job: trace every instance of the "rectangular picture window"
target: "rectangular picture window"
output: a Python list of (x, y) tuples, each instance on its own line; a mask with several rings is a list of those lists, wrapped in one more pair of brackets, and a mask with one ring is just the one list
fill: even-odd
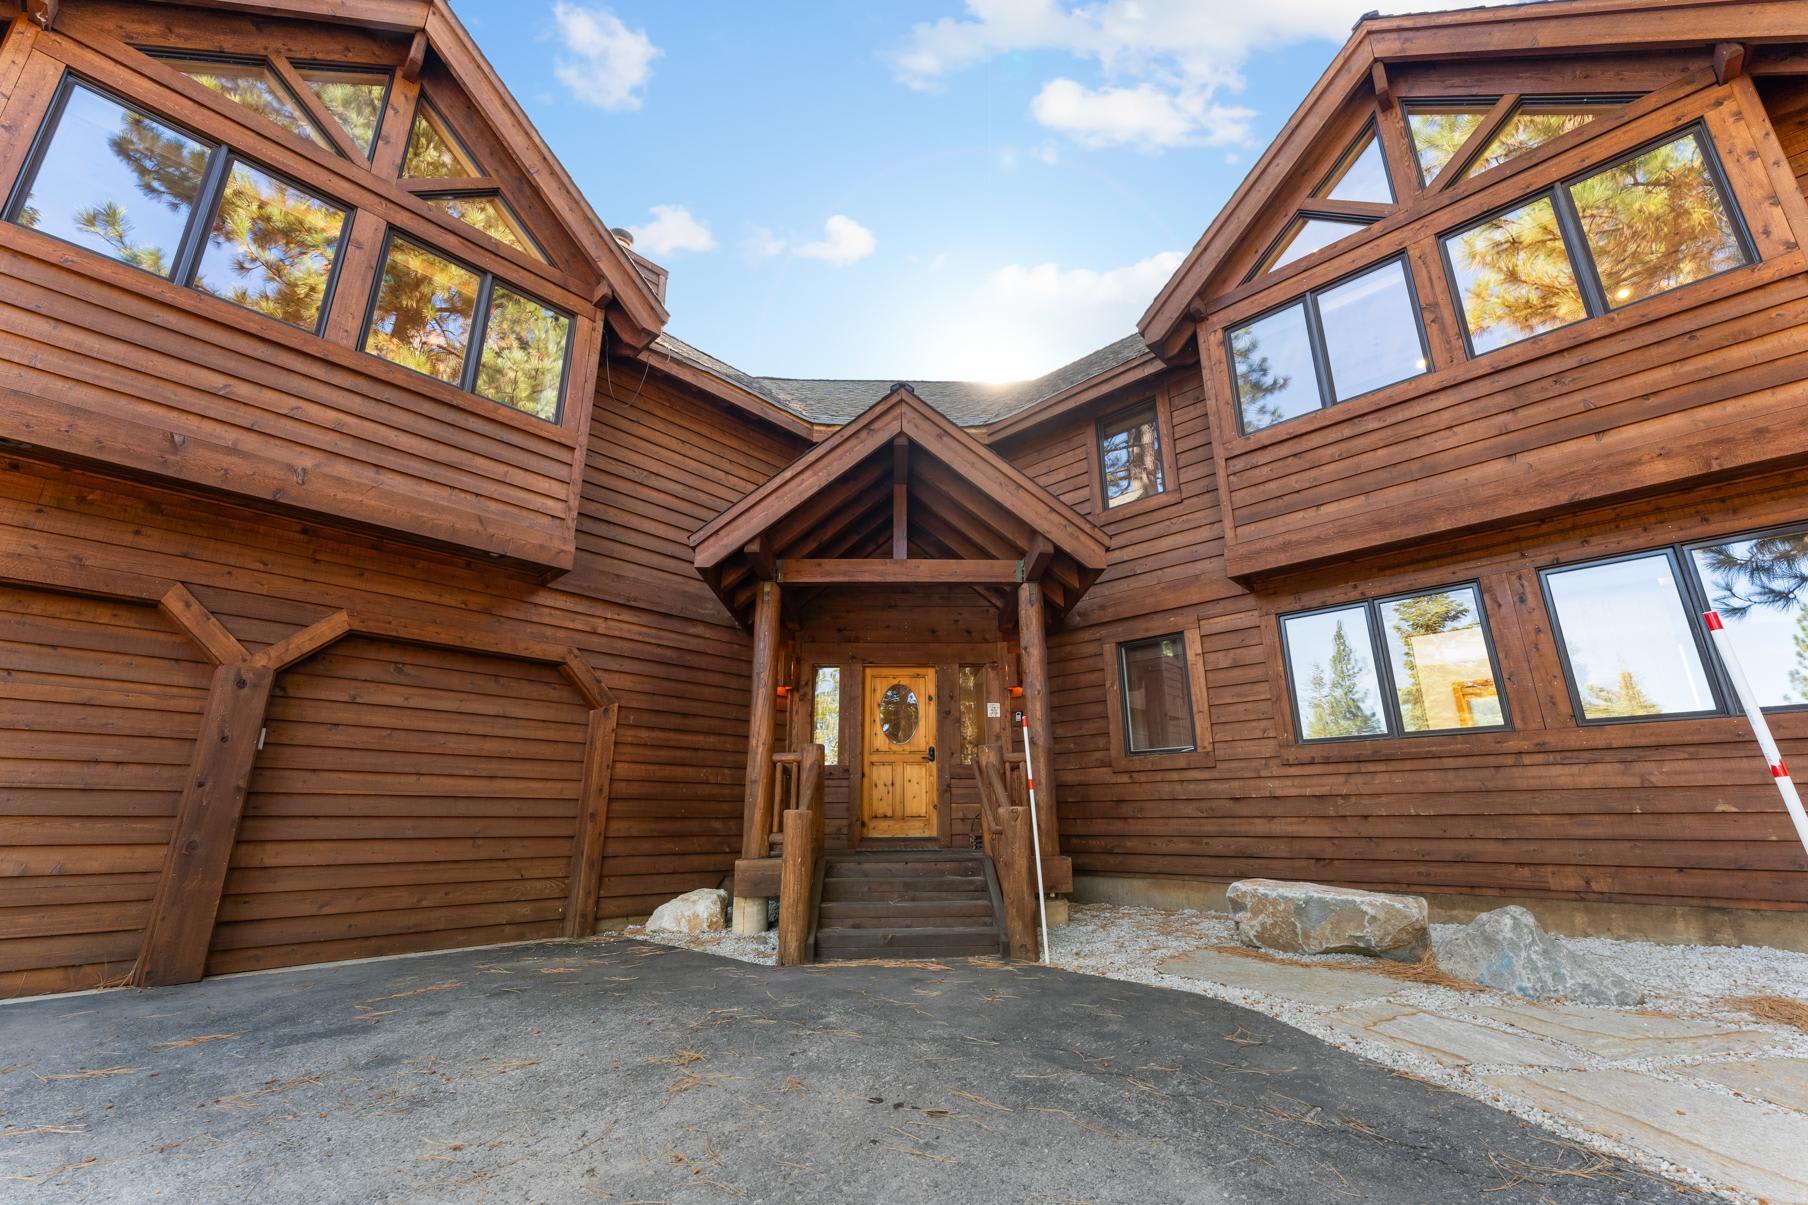
[(1690, 134), (1646, 151), (1567, 187), (1608, 307), (1615, 308), (1745, 264), (1749, 262), (1699, 134)]
[(1479, 355), (1589, 316), (1553, 202), (1548, 196), (1536, 198), (1441, 240), (1453, 280), (1456, 302), (1472, 354)]
[(834, 666), (817, 667), (813, 686), (812, 743), (823, 745), (825, 753), (824, 763), (831, 766), (840, 764), (839, 743), (841, 725), (840, 706), (841, 670)]
[(1696, 625), (1692, 622), (1675, 558), (1667, 550), (1610, 561), (1544, 571), (1542, 576), (1573, 698), (1582, 720), (1593, 721), (1710, 713), (1720, 708), (1707, 670)]
[(1387, 648), (1401, 732), (1425, 732), (1504, 727), (1506, 721), (1492, 653), (1484, 627), (1479, 593), (1473, 585), (1457, 587), (1378, 602), (1380, 625)]
[(348, 211), (240, 160), (232, 163), (192, 282), (194, 287), (303, 329), (316, 330), (321, 320), (334, 262), (349, 216)]
[(1396, 258), (1309, 294), (1302, 300), (1227, 330), (1226, 338), (1241, 426), (1246, 434), (1385, 387), (1428, 371), (1429, 361), (1408, 271), (1403, 258)]
[(1358, 605), (1285, 618), (1282, 622), (1287, 671), (1297, 710), (1302, 740), (1320, 740), (1385, 735), (1388, 730), (1382, 706), (1382, 692), (1366, 607)]
[(1775, 533), (1691, 547), (1687, 554), (1708, 606), (1718, 612), (1745, 674), (1762, 708), (1808, 706), (1808, 524)]
[(573, 318), (481, 273), (398, 234), (391, 234), (366, 327), (364, 351), (549, 422), (559, 419), (573, 333)]
[(1186, 643), (1182, 633), (1167, 635), (1118, 645), (1127, 753), (1189, 752), (1196, 748)]
[(12, 221), (167, 278), (176, 277), (190, 219), (201, 200), (215, 148), (175, 127), (79, 83), (69, 83), (52, 111), (36, 161), (6, 216)]
[(1151, 401), (1103, 421), (1099, 428), (1099, 448), (1106, 508), (1111, 508), (1163, 493), (1165, 489), (1157, 408)]

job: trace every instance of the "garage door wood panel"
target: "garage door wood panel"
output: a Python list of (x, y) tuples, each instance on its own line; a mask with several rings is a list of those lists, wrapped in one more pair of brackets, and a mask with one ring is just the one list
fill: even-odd
[(0, 806), (5, 844), (0, 845), (0, 997), (82, 988), (121, 981), (135, 959), (201, 720), (211, 669), (202, 652), (153, 607), (15, 587), (0, 587)]
[(586, 705), (554, 666), (354, 635), (278, 675), (212, 941), (207, 973), (560, 935), (566, 902), (587, 719)]

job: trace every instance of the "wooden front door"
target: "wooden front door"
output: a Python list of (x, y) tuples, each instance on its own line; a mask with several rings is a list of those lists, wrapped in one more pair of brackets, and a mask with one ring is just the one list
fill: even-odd
[(867, 668), (863, 704), (864, 743), (862, 827), (865, 836), (881, 838), (937, 836), (936, 711), (934, 668)]

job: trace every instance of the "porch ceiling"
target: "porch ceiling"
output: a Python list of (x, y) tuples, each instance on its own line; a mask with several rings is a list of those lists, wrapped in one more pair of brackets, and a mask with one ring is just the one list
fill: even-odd
[(961, 585), (1004, 609), (1021, 581), (1040, 580), (1052, 615), (1069, 611), (1106, 565), (1107, 535), (930, 407), (905, 386), (897, 386), (870, 410), (708, 523), (690, 538), (696, 567), (739, 621), (748, 622), (759, 581), (772, 580), (810, 590), (833, 584), (870, 586)]

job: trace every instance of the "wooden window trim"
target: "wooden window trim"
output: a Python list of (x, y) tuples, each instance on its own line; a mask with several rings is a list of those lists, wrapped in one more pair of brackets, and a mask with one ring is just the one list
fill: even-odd
[[(1149, 617), (1109, 627), (1100, 638), (1100, 651), (1104, 664), (1108, 726), (1107, 738), (1112, 769), (1119, 773), (1203, 769), (1216, 766), (1203, 650), (1198, 617), (1190, 611)], [(1182, 637), (1186, 652), (1189, 689), (1196, 749), (1191, 752), (1129, 753), (1127, 715), (1122, 694), (1119, 646), (1145, 639), (1176, 634)]]
[(1092, 518), (1095, 523), (1107, 525), (1114, 521), (1175, 505), (1182, 497), (1174, 439), (1174, 428), (1169, 385), (1164, 383), (1156, 387), (1153, 396), (1158, 445), (1164, 487), (1161, 492), (1117, 507), (1107, 508), (1100, 443), (1103, 423), (1141, 406), (1152, 399), (1141, 399), (1125, 404), (1100, 408), (1093, 422), (1089, 425), (1086, 449), (1092, 500)]

